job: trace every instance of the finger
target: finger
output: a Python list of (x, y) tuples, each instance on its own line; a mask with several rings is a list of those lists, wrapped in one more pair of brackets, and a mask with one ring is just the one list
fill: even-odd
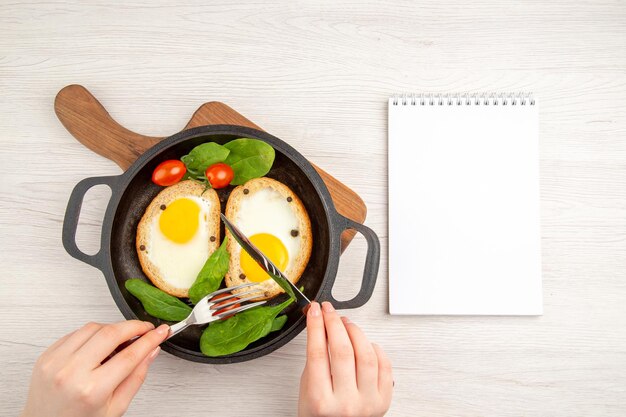
[(344, 325), (339, 316), (330, 303), (324, 302), (322, 306), (324, 321), (326, 329), (330, 354), (330, 366), (332, 377), (334, 391), (353, 391), (357, 390), (356, 381), (355, 360), (353, 347)]
[(57, 353), (59, 347), (61, 347), (76, 331), (70, 333), (65, 335), (50, 346), (41, 354), (37, 361), (36, 366), (47, 369), (48, 371), (52, 371), (52, 368), (57, 369), (61, 366), (66, 362), (66, 358), (62, 356)]
[(360, 391), (369, 394), (375, 394), (378, 390), (378, 357), (372, 345), (360, 328), (346, 317), (341, 317), (353, 346), (355, 354), (357, 386)]
[(390, 405), (394, 385), (391, 362), (385, 352), (376, 344), (372, 344), (378, 358), (378, 388), (381, 395), (386, 403), (387, 407)]
[(89, 322), (79, 329), (69, 334), (66, 340), (55, 347), (53, 354), (57, 357), (66, 357), (75, 353), (103, 327), (101, 323)]
[(157, 346), (122, 382), (114, 391), (112, 401), (114, 407), (120, 415), (124, 414), (132, 400), (143, 384), (146, 378), (149, 367), (160, 352), (160, 347)]
[(306, 381), (311, 381), (311, 385), (317, 387), (321, 390), (326, 390), (332, 393), (332, 386), (327, 342), (324, 321), (319, 303), (313, 301), (307, 313), (307, 360), (303, 377)]
[(93, 366), (93, 370), (121, 344), (136, 336), (142, 335), (155, 327), (152, 323), (135, 320), (121, 322), (102, 326), (77, 352), (78, 359)]
[(157, 347), (164, 341), (169, 333), (169, 326), (164, 324), (155, 329), (148, 332), (139, 338), (133, 343), (118, 353), (107, 362), (96, 370), (96, 378), (109, 392), (113, 392), (139, 365)]
[(45, 350), (46, 354), (51, 354), (59, 347), (69, 339), (77, 330), (75, 330), (65, 335), (56, 341)]

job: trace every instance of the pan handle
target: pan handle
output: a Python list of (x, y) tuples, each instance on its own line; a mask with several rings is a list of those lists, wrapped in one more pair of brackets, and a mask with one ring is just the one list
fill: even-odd
[(102, 269), (102, 259), (103, 251), (101, 247), (96, 254), (92, 255), (86, 254), (79, 249), (76, 243), (76, 232), (84, 196), (88, 190), (97, 185), (103, 184), (109, 186), (113, 192), (114, 187), (120, 177), (116, 176), (106, 176), (104, 177), (93, 177), (84, 179), (75, 186), (70, 196), (66, 210), (63, 225), (62, 236), (62, 240), (64, 248), (72, 257), (99, 269)]
[(361, 307), (369, 300), (374, 290), (378, 274), (380, 258), (380, 245), (379, 240), (375, 232), (368, 227), (360, 223), (356, 222), (337, 213), (337, 221), (341, 232), (347, 229), (353, 229), (360, 233), (365, 237), (367, 244), (367, 250), (361, 287), (358, 293), (354, 298), (344, 301), (339, 301), (334, 298), (332, 294), (332, 287), (328, 290), (326, 297), (333, 305), (337, 309), (349, 309)]

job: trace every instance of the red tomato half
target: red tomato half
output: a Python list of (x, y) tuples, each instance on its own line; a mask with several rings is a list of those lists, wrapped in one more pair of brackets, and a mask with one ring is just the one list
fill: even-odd
[(181, 160), (166, 160), (158, 165), (155, 169), (152, 175), (152, 181), (156, 184), (162, 186), (170, 186), (176, 184), (182, 179), (186, 172), (186, 166)]
[[(238, 301), (238, 298), (234, 297), (223, 302), (219, 302), (215, 304), (213, 308), (214, 310), (218, 310), (215, 314), (217, 313), (220, 314), (239, 307), (242, 305), (240, 303), (232, 304), (234, 305), (229, 306), (222, 310), (220, 310), (220, 306), (223, 305), (236, 301)], [(211, 301), (215, 301), (220, 299), (222, 298), (229, 297), (233, 294), (229, 293), (222, 293), (224, 294), (219, 294), (215, 296), (211, 299)]]
[(234, 176), (234, 172), (232, 168), (228, 165), (224, 163), (218, 163), (208, 167), (205, 174), (210, 183), (213, 188), (218, 189), (223, 188), (229, 185), (232, 180)]

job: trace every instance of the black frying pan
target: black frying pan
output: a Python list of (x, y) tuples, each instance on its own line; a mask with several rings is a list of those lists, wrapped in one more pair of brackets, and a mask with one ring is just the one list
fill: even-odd
[[(147, 314), (138, 300), (125, 290), (124, 282), (131, 278), (140, 278), (149, 281), (142, 271), (135, 248), (135, 238), (137, 225), (149, 203), (163, 189), (151, 182), (152, 172), (159, 163), (168, 159), (178, 159), (199, 144), (210, 141), (222, 144), (237, 138), (246, 137), (264, 140), (276, 150), (275, 162), (268, 176), (286, 184), (300, 197), (310, 216), (313, 235), (313, 251), (307, 267), (298, 283), (310, 299), (332, 302), (336, 309), (346, 309), (360, 307), (368, 301), (374, 289), (379, 265), (380, 249), (378, 238), (372, 230), (337, 213), (326, 185), (310, 163), (298, 152), (280, 139), (259, 130), (233, 125), (212, 125), (193, 128), (176, 134), (158, 143), (138, 158), (126, 172), (118, 176), (86, 178), (77, 184), (71, 194), (65, 216), (63, 228), (63, 245), (70, 255), (101, 270), (117, 305), (126, 318), (150, 321), (157, 325), (162, 321)], [(288, 321), (282, 329), (250, 345), (244, 351), (221, 357), (206, 357), (199, 350), (200, 327), (192, 327), (162, 345), (164, 350), (181, 358), (198, 362), (220, 364), (246, 361), (268, 354), (288, 342), (303, 330), (306, 324), (305, 317), (292, 305), (287, 309)], [(365, 236), (368, 245), (362, 282), (359, 292), (352, 300), (336, 301), (331, 293), (336, 276), (340, 254), (340, 234), (347, 229), (354, 229)], [(107, 184), (113, 192), (103, 220), (100, 250), (94, 255), (88, 255), (79, 250), (74, 240), (84, 194), (92, 187), (101, 184)], [(224, 209), (231, 188), (217, 191)], [(281, 302), (287, 296), (283, 295), (271, 300), (270, 304)]]

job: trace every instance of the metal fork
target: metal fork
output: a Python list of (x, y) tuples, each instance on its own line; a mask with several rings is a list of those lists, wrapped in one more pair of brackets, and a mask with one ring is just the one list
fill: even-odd
[(171, 326), (169, 335), (166, 340), (181, 332), (188, 327), (192, 325), (200, 325), (205, 324), (228, 317), (251, 308), (264, 304), (267, 301), (259, 301), (224, 311), (225, 308), (258, 298), (259, 294), (254, 295), (244, 298), (239, 298), (243, 296), (260, 292), (262, 290), (254, 289), (236, 294), (231, 294), (216, 300), (212, 300), (215, 296), (235, 290), (257, 285), (257, 283), (247, 283), (237, 286), (223, 289), (215, 291), (202, 298), (196, 305), (188, 317), (184, 320)]

